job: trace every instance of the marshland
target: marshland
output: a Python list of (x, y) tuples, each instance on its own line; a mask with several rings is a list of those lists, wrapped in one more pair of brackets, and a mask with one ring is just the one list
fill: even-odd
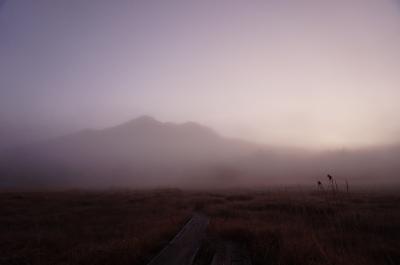
[(400, 258), (400, 0), (344, 0), (340, 1), (296, 0), (147, 0), (0, 0), (0, 265), (378, 265), (399, 265)]
[(372, 190), (358, 190), (350, 193), (340, 192), (334, 194), (307, 187), (294, 187), (265, 190), (242, 190), (186, 191), (171, 189), (148, 190), (144, 191), (126, 190), (89, 191), (82, 190), (51, 192), (5, 192), (0, 195), (0, 240), (1, 264), (91, 264), (98, 265), (113, 264), (118, 265), (133, 264), (144, 265), (157, 255), (180, 230), (195, 212), (201, 212), (210, 219), (201, 248), (196, 257), (195, 264), (209, 264), (219, 244), (226, 242), (236, 242), (248, 253), (253, 264), (366, 264), (398, 264), (400, 260), (400, 196), (396, 189), (383, 192)]

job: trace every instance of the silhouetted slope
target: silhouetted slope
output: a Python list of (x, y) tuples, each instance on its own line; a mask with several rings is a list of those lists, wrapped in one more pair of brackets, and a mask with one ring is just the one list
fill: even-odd
[[(11, 156), (7, 156), (7, 171), (16, 180), (21, 176), (29, 176), (30, 182), (58, 184), (60, 185), (95, 186), (113, 185), (117, 186), (132, 185), (144, 186), (153, 185), (170, 185), (174, 186), (189, 182), (189, 178), (206, 168), (237, 158), (248, 155), (256, 150), (257, 146), (236, 140), (227, 139), (220, 136), (211, 129), (192, 122), (182, 124), (168, 123), (162, 123), (148, 116), (144, 116), (118, 126), (101, 130), (86, 130), (50, 141), (42, 144), (20, 149)], [(24, 179), (19, 182), (28, 181)]]
[(1, 187), (10, 186), (111, 187), (150, 187), (159, 186), (182, 187), (247, 187), (289, 184), (287, 185), (305, 184), (314, 185), (317, 180), (324, 180), (327, 173), (334, 175), (341, 185), (347, 180), (352, 184), (391, 183), (400, 183), (400, 146), (383, 147), (352, 151), (315, 152), (286, 148), (274, 148), (222, 137), (211, 129), (192, 122), (180, 124), (160, 122), (148, 116), (144, 116), (118, 126), (101, 130), (86, 130), (39, 144), (17, 149), (4, 155), (0, 161)]
[(168, 123), (162, 123), (150, 117), (144, 116), (118, 126), (102, 130), (87, 130), (82, 132), (57, 139), (47, 144), (45, 148), (49, 150), (54, 154), (70, 154), (82, 158), (106, 158), (110, 160), (123, 159), (132, 160), (153, 161), (164, 162), (162, 161), (190, 162), (190, 160), (205, 161), (212, 161), (245, 154), (254, 151), (256, 146), (237, 141), (224, 138), (220, 136), (212, 130), (208, 128), (195, 123), (186, 123), (182, 124)]

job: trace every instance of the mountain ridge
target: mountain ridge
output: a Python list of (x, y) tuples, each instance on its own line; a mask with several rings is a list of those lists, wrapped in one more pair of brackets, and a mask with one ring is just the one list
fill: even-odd
[(327, 173), (337, 174), (341, 180), (347, 178), (377, 181), (384, 177), (393, 182), (398, 182), (400, 147), (395, 147), (357, 151), (312, 153), (297, 149), (270, 147), (236, 139), (223, 137), (210, 128), (194, 122), (176, 123), (159, 121), (149, 116), (143, 116), (109, 128), (97, 130), (90, 129), (36, 144), (20, 148), (0, 159), (0, 174), (5, 177), (7, 185), (18, 186), (24, 184), (40, 186), (47, 185), (51, 186), (106, 187), (114, 186), (125, 187), (150, 187), (161, 186), (184, 187), (201, 187), (205, 185), (215, 187), (270, 185), (281, 183), (311, 183)]

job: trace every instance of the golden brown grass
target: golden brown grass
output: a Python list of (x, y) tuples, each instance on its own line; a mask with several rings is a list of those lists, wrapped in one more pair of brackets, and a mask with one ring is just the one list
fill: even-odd
[(206, 253), (208, 259), (216, 245), (226, 241), (235, 241), (242, 244), (248, 251), (255, 265), (268, 264), (300, 265), (321, 264), (365, 265), (376, 264), (400, 264), (400, 195), (385, 193), (370, 193), (336, 194), (307, 191), (254, 191), (186, 192), (175, 190), (155, 190), (151, 191), (121, 191), (91, 192), (85, 191), (63, 192), (0, 193), (0, 264), (85, 264), (144, 265), (171, 239), (188, 219), (193, 211), (204, 211), (210, 218), (207, 241), (201, 253)]
[(259, 192), (240, 197), (232, 198), (226, 197), (226, 201), (219, 204), (210, 205), (205, 211), (212, 217), (209, 232), (212, 241), (227, 240), (240, 242), (248, 249), (254, 264), (295, 264), (299, 265), (324, 264), (366, 264), (400, 264), (400, 196), (383, 194), (339, 194), (333, 195), (325, 193), (301, 192)]
[(77, 192), (31, 193), (6, 193), (0, 195), (0, 264), (119, 264), (145, 264), (152, 255), (159, 251), (162, 247), (180, 228), (190, 215), (190, 209), (180, 202), (181, 193), (165, 191), (139, 192), (120, 192)]

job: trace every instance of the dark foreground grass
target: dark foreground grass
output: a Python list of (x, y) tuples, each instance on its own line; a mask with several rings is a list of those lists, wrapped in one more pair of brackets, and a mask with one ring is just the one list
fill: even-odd
[(388, 264), (392, 265), (400, 264), (400, 195), (376, 194), (339, 194), (307, 192), (261, 192), (226, 198), (218, 204), (210, 205), (206, 210), (211, 218), (211, 223), (209, 230), (211, 244), (220, 241), (234, 241), (242, 243), (248, 250), (254, 264), (276, 264), (295, 265), (330, 264), (357, 265)]
[(209, 261), (213, 250), (221, 243), (231, 241), (242, 244), (247, 250), (254, 264), (310, 265), (315, 264), (341, 264), (345, 265), (400, 264), (400, 195), (385, 193), (365, 193), (341, 194), (289, 191), (184, 192), (176, 190), (155, 190), (151, 191), (65, 192), (0, 193), (0, 264), (55, 264), (85, 264), (144, 265), (177, 233), (190, 216), (192, 211), (204, 211), (211, 219), (206, 242), (203, 249)]
[(121, 265), (146, 264), (149, 258), (160, 250), (166, 242), (178, 232), (180, 228), (189, 217), (191, 210), (183, 202), (181, 193), (168, 191), (136, 192), (120, 192), (77, 192), (31, 193), (5, 193), (0, 195), (0, 264), (39, 264), (43, 265), (68, 264)]

